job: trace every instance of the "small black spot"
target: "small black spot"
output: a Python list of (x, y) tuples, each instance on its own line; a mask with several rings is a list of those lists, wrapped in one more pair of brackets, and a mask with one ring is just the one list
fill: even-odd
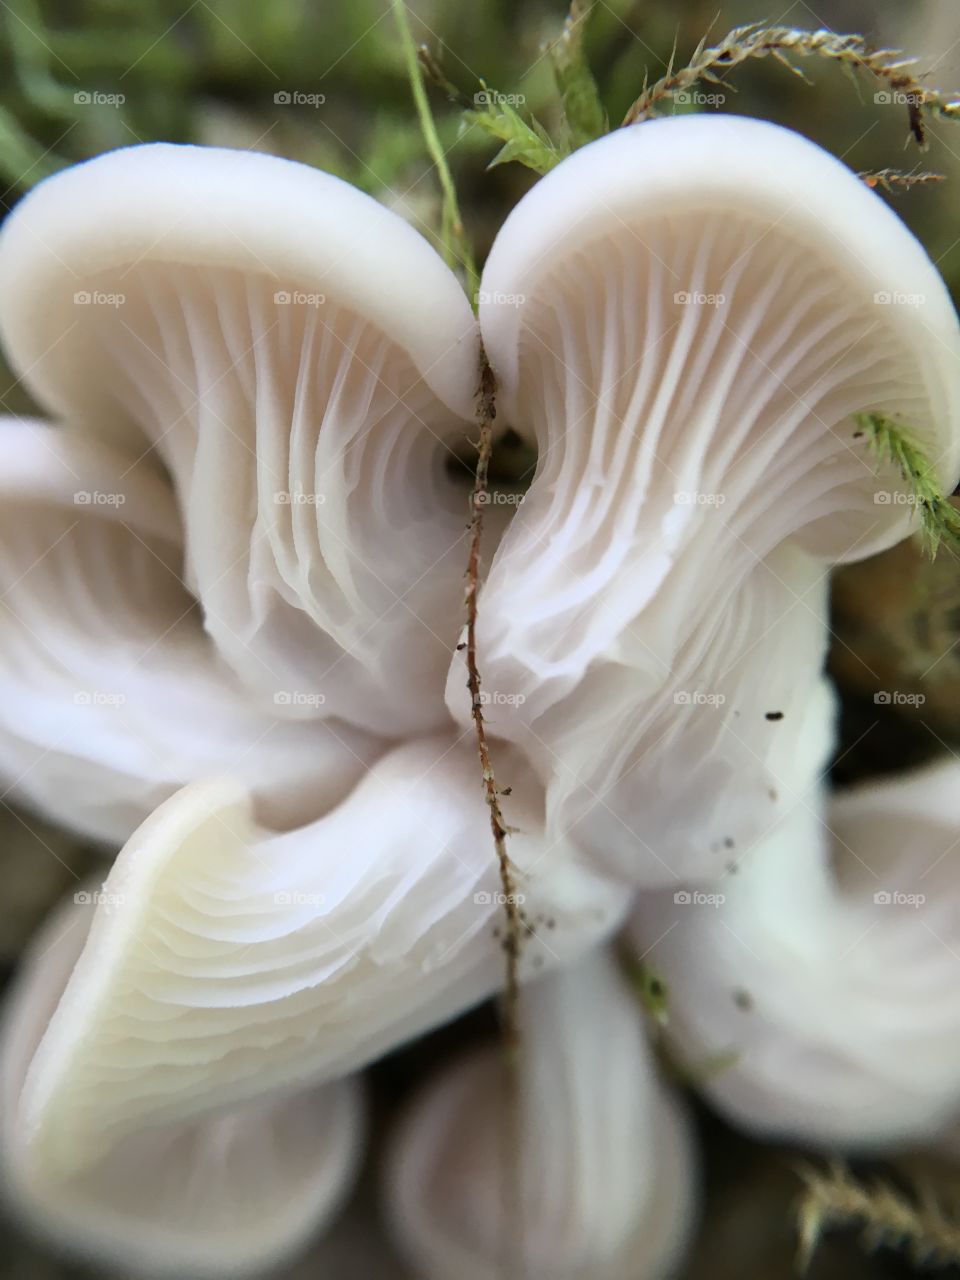
[(742, 989), (734, 990), (733, 999), (736, 1007), (742, 1011), (749, 1012), (754, 1008), (753, 1000), (749, 993)]
[(778, 721), (784, 719), (784, 713), (781, 711), (769, 711), (765, 713), (765, 718), (769, 721)]
[(666, 989), (664, 983), (659, 979), (654, 977), (649, 980), (649, 994), (656, 999), (664, 997), (666, 993)]
[(734, 848), (735, 844), (733, 838), (729, 837), (725, 837), (723, 841), (724, 848), (730, 849)]
[(854, 433), (853, 438), (854, 440), (864, 438), (865, 432), (861, 430)]
[(556, 929), (556, 919), (551, 918), (546, 921), (546, 927), (551, 930)]
[(459, 652), (463, 650), (467, 647), (465, 642), (461, 642), (456, 645), (456, 650)]
[(771, 787), (768, 791), (769, 798), (775, 802), (778, 800), (778, 793), (775, 788)]

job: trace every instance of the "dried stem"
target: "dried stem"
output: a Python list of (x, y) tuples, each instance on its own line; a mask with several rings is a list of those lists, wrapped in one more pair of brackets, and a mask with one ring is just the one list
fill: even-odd
[(501, 1005), (502, 1031), (505, 1050), (506, 1093), (503, 1140), (504, 1168), (505, 1273), (509, 1277), (522, 1277), (521, 1134), (519, 967), (525, 924), (506, 843), (509, 832), (500, 807), (500, 791), (496, 782), (486, 733), (476, 639), (483, 515), (489, 499), (488, 480), (495, 416), (495, 378), (485, 355), (481, 350), (480, 382), (478, 392), (478, 455), (471, 501), (470, 544), (466, 591), (467, 625), (466, 655), (468, 680), (484, 788), (499, 871), (505, 917), (504, 951), (506, 958), (506, 973)]
[(875, 171), (865, 171), (857, 174), (869, 188), (883, 190), (891, 194), (897, 194), (901, 191), (915, 187), (938, 184), (946, 180), (945, 175), (931, 172), (917, 172), (905, 173), (901, 171), (887, 168)]
[(928, 114), (950, 119), (960, 119), (960, 97), (925, 87), (912, 73), (917, 59), (905, 58), (898, 50), (871, 50), (860, 34), (839, 34), (829, 30), (810, 31), (785, 27), (765, 28), (756, 23), (732, 30), (719, 44), (708, 48), (702, 41), (687, 66), (675, 71), (671, 62), (666, 75), (651, 86), (647, 85), (626, 114), (623, 124), (628, 125), (647, 119), (656, 114), (658, 106), (678, 92), (692, 89), (700, 81), (720, 85), (725, 73), (751, 59), (772, 57), (803, 79), (803, 73), (790, 61), (790, 57), (820, 57), (837, 62), (848, 70), (866, 72), (883, 86), (892, 102), (901, 103), (907, 109), (911, 133), (920, 146), (926, 143), (925, 119)]

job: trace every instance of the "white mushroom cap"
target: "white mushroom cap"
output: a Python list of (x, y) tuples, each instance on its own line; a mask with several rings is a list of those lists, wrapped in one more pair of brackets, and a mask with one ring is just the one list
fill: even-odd
[(121, 844), (155, 807), (181, 785), (212, 773), (229, 772), (254, 789), (261, 817), (287, 826), (311, 819), (339, 800), (384, 748), (381, 740), (344, 724), (282, 721), (273, 710), (257, 710), (214, 652), (181, 579), (181, 531), (173, 497), (163, 478), (128, 454), (71, 428), (57, 428), (27, 420), (0, 419), (0, 624), (3, 660), (0, 666), (0, 771), (14, 794), (83, 834)]
[[(248, 795), (236, 783), (213, 781), (188, 787), (160, 807), (128, 842), (107, 878), (86, 944), (29, 1068), (17, 1121), (36, 1163), (50, 1178), (77, 1176), (133, 1131), (201, 1118), (216, 1109), (340, 1077), (499, 989), (503, 980), (503, 911), (474, 751), (445, 740), (428, 739), (396, 749), (379, 762), (339, 807), (307, 827), (276, 836), (252, 823)], [(515, 791), (505, 811), (519, 831), (511, 837), (511, 855), (520, 870), (525, 913), (536, 934), (523, 946), (523, 976), (572, 960), (620, 925), (628, 900), (621, 888), (580, 871), (572, 847), (548, 847), (543, 838), (542, 795), (516, 761), (506, 757)]]
[(0, 234), (0, 331), (12, 362), (42, 405), (93, 432), (123, 437), (125, 446), (162, 462), (172, 477), (185, 530), (185, 580), (202, 605), (206, 629), (241, 679), (275, 715), (340, 716), (390, 734), (437, 727), (446, 720), (435, 671), (446, 666), (461, 618), (466, 496), (445, 470), (452, 451), (471, 435), (479, 347), (475, 321), (459, 283), (431, 247), (394, 213), (337, 179), (302, 165), (254, 153), (159, 145), (116, 151), (54, 176), (21, 201)]
[[(828, 577), (819, 561), (788, 544), (762, 562), (708, 623), (693, 631), (657, 687), (641, 673), (601, 664), (535, 729), (551, 746), (547, 807), (555, 830), (568, 830), (589, 851), (595, 864), (644, 887), (674, 886), (685, 878), (715, 879), (797, 807), (814, 802), (833, 748), (835, 694), (822, 670), (827, 648)], [(679, 570), (669, 585), (661, 620), (677, 626), (700, 588)], [(580, 785), (596, 766), (597, 741), (606, 742), (609, 773), (592, 786)], [(487, 717), (495, 731), (504, 725), (496, 706)], [(533, 733), (523, 741), (539, 755)], [(651, 638), (638, 633), (639, 648), (646, 648)]]
[(83, 946), (93, 910), (74, 901), (53, 915), (34, 943), (7, 1005), (3, 1033), (0, 1121), (5, 1196), (25, 1222), (56, 1245), (122, 1272), (202, 1277), (252, 1274), (271, 1268), (300, 1247), (336, 1214), (353, 1182), (363, 1143), (363, 1103), (357, 1081), (339, 1081), (321, 1088), (218, 1111), (201, 1120), (130, 1133), (76, 1177), (56, 1178), (38, 1161), (17, 1120), (25, 1073)]
[(57, 354), (47, 350), (82, 320), (73, 297), (104, 275), (113, 275), (122, 291), (133, 292), (137, 267), (153, 263), (193, 268), (197, 277), (218, 268), (258, 274), (275, 281), (278, 291), (291, 282), (304, 291), (329, 295), (395, 340), (437, 396), (456, 415), (472, 418), (477, 365), (475, 329), (463, 291), (437, 254), (414, 228), (351, 184), (311, 166), (255, 151), (158, 143), (118, 149), (72, 167), (35, 187), (4, 223), (0, 271), (0, 292), (7, 300), (0, 323), (4, 344), (38, 399), (65, 418), (77, 414), (105, 429), (116, 408), (115, 392), (93, 374), (104, 359), (93, 334), (77, 333)]
[(676, 1102), (657, 1079), (638, 1004), (609, 959), (596, 953), (578, 966), (531, 985), (523, 990), (519, 1117), (516, 1137), (520, 1178), (512, 1211), (508, 1209), (509, 1156), (504, 1149), (505, 1126), (512, 1117), (501, 1049), (477, 1052), (453, 1065), (416, 1100), (399, 1131), (389, 1169), (390, 1219), (399, 1243), (422, 1280), (499, 1280), (512, 1231), (519, 1235), (516, 1258), (526, 1280), (648, 1280), (673, 1274), (694, 1228), (694, 1157), (686, 1120)]
[(954, 856), (960, 832), (960, 768), (953, 761), (892, 782), (876, 783), (839, 797), (830, 807), (828, 830), (814, 805), (799, 809), (722, 884), (640, 897), (631, 933), (638, 949), (667, 985), (668, 1039), (686, 1069), (703, 1077), (703, 1089), (723, 1112), (747, 1128), (816, 1144), (857, 1148), (930, 1140), (960, 1114), (960, 1028), (957, 977), (960, 949), (960, 888)]
[[(500, 386), (498, 418), (536, 440), (540, 454), (533, 482), (497, 551), (479, 601), (478, 657), (486, 688), (505, 694), (495, 732), (523, 744), (553, 783), (550, 806), (560, 822), (604, 803), (630, 836), (644, 838), (649, 772), (661, 756), (654, 705), (678, 694), (715, 694), (689, 656), (696, 652), (735, 667), (753, 639), (736, 617), (753, 612), (748, 581), (789, 549), (829, 563), (862, 557), (890, 545), (914, 527), (915, 509), (895, 468), (878, 463), (856, 415), (881, 412), (912, 430), (950, 491), (960, 470), (960, 334), (947, 290), (921, 246), (891, 211), (843, 165), (798, 135), (765, 123), (728, 117), (687, 117), (644, 123), (583, 147), (535, 185), (508, 217), (489, 256), (481, 287), (480, 330)], [(816, 678), (823, 640), (812, 636), (806, 661), (798, 650), (770, 660), (806, 686)], [(735, 738), (727, 731), (714, 748), (752, 789), (756, 781)], [(450, 673), (447, 704), (464, 724), (469, 714), (459, 656)], [(762, 812), (738, 840), (754, 839), (766, 820)], [(602, 853), (607, 839), (591, 840), (586, 823), (579, 833)], [(762, 743), (753, 757), (764, 770)]]

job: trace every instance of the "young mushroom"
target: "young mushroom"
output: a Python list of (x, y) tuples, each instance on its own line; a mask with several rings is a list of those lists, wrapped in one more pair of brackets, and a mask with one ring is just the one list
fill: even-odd
[(426, 1280), (497, 1280), (506, 1272), (535, 1280), (647, 1280), (674, 1275), (695, 1221), (694, 1159), (687, 1119), (657, 1074), (636, 1001), (610, 956), (597, 953), (576, 966), (523, 988), (523, 1036), (519, 1065), (519, 1100), (513, 1109), (502, 1050), (491, 1048), (467, 1055), (427, 1086), (399, 1127), (387, 1172), (390, 1223), (416, 1275)]
[[(482, 276), (480, 314), (483, 341), (499, 384), (498, 414), (539, 448), (533, 482), (493, 559), (478, 607), (478, 663), (488, 687), (514, 695), (499, 707), (491, 731), (524, 746), (548, 784), (551, 829), (576, 831), (599, 862), (645, 886), (722, 874), (726, 838), (742, 848), (790, 810), (789, 797), (807, 795), (824, 763), (821, 749), (804, 753), (804, 766), (781, 775), (785, 744), (810, 698), (823, 701), (820, 670), (825, 636), (817, 569), (878, 552), (917, 527), (912, 496), (895, 467), (880, 465), (857, 415), (872, 414), (902, 425), (920, 443), (949, 493), (960, 473), (960, 334), (948, 292), (923, 249), (892, 211), (844, 165), (797, 134), (753, 119), (690, 116), (643, 123), (585, 146), (546, 175), (515, 207), (498, 233)], [(448, 704), (465, 724), (462, 655), (450, 670)], [(789, 607), (775, 658), (761, 660), (777, 618)], [(803, 552), (817, 563), (793, 575), (790, 554)], [(782, 593), (772, 611), (758, 596)]]
[(718, 885), (641, 896), (630, 932), (636, 947), (661, 976), (669, 992), (666, 1041), (683, 1066), (724, 1113), (748, 1129), (822, 1146), (861, 1149), (933, 1140), (960, 1116), (960, 1036), (957, 1015), (960, 886), (953, 857), (960, 833), (960, 767), (952, 760), (893, 781), (873, 783), (837, 797), (828, 807), (806, 806), (746, 856), (735, 873)]

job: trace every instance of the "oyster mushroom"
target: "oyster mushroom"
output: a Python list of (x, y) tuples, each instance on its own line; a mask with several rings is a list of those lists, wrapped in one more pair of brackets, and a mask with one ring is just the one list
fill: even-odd
[(798, 807), (792, 819), (749, 854), (738, 869), (719, 885), (641, 896), (630, 931), (637, 948), (662, 977), (669, 992), (666, 1039), (687, 1070), (702, 1077), (702, 1089), (722, 1111), (746, 1128), (826, 1146), (872, 1147), (937, 1138), (960, 1114), (960, 1044), (956, 995), (960, 958), (960, 890), (954, 857), (960, 836), (960, 768), (951, 760), (897, 780), (863, 786), (832, 801), (823, 820), (814, 805)]
[(84, 945), (93, 914), (91, 889), (55, 913), (36, 938), (8, 1000), (2, 1031), (0, 1131), (5, 1193), (27, 1224), (53, 1242), (129, 1273), (213, 1276), (264, 1272), (298, 1248), (336, 1214), (352, 1184), (363, 1146), (364, 1118), (360, 1085), (355, 1079), (235, 1108), (221, 1108), (196, 1121), (129, 1134), (75, 1177), (50, 1178), (14, 1121), (29, 1064)]
[[(159, 807), (121, 851), (96, 901), (92, 927), (24, 1074), (8, 1129), (42, 1184), (74, 1180), (138, 1134), (167, 1132), (230, 1108), (336, 1080), (499, 989), (503, 973), (499, 882), (486, 840), (487, 815), (471, 750), (428, 739), (388, 752), (341, 805), (313, 824), (275, 835), (252, 822), (248, 795), (231, 780), (193, 784)], [(519, 829), (512, 842), (529, 930), (522, 961), (524, 976), (574, 960), (618, 926), (628, 901), (623, 891), (578, 870), (575, 850), (544, 847), (541, 788), (512, 761), (518, 788), (508, 811)]]
[[(388, 1170), (390, 1222), (416, 1274), (427, 1280), (498, 1280), (512, 1233), (518, 1231), (515, 1262), (520, 1273), (532, 1280), (644, 1280), (674, 1274), (695, 1219), (693, 1154), (686, 1118), (657, 1076), (638, 1004), (609, 957), (597, 953), (579, 965), (525, 987), (522, 998), (523, 1040), (520, 1051), (518, 1108), (510, 1112), (502, 1049), (492, 1048), (466, 1056), (425, 1087), (399, 1128)], [(504, 1140), (509, 1115), (518, 1115), (516, 1138), (519, 1177), (515, 1190)]]
[(208, 642), (197, 607), (181, 581), (182, 533), (174, 499), (162, 477), (131, 455), (75, 429), (9, 418), (0, 424), (0, 769), (9, 793), (86, 836), (119, 845), (177, 787), (213, 773), (229, 772), (255, 789), (261, 817), (287, 827), (314, 817), (341, 799), (385, 747), (381, 738), (337, 720), (284, 722), (273, 708), (256, 707)]
[(452, 450), (470, 435), (478, 356), (475, 320), (454, 276), (420, 235), (376, 201), (329, 174), (264, 154), (157, 144), (111, 152), (49, 178), (17, 205), (0, 235), (0, 334), (12, 363), (40, 404), (56, 417), (113, 439), (168, 470), (184, 526), (184, 581), (202, 606), (205, 631), (251, 694), (279, 718), (322, 713), (386, 734), (436, 728), (446, 719), (435, 669), (446, 662), (459, 625), (465, 552), (465, 499), (444, 468)]
[[(794, 707), (820, 701), (824, 623), (816, 567), (786, 571), (782, 556), (802, 552), (820, 567), (873, 554), (917, 527), (902, 476), (878, 464), (856, 415), (880, 414), (911, 428), (950, 492), (960, 472), (960, 335), (948, 292), (922, 247), (894, 214), (842, 164), (797, 134), (766, 123), (724, 116), (659, 120), (624, 129), (581, 149), (540, 180), (512, 211), (498, 234), (482, 276), (480, 314), (483, 341), (500, 386), (498, 414), (539, 448), (532, 484), (493, 559), (479, 602), (478, 657), (486, 688), (505, 693), (491, 730), (525, 747), (548, 784), (550, 823), (577, 832), (599, 861), (645, 886), (723, 873), (727, 838), (742, 848), (759, 836), (817, 782), (824, 750), (803, 753), (803, 768), (783, 770)], [(779, 631), (777, 660), (760, 660), (764, 629), (789, 607), (795, 617)], [(465, 723), (462, 658), (449, 674), (448, 704)], [(783, 592), (772, 614), (760, 598)]]

